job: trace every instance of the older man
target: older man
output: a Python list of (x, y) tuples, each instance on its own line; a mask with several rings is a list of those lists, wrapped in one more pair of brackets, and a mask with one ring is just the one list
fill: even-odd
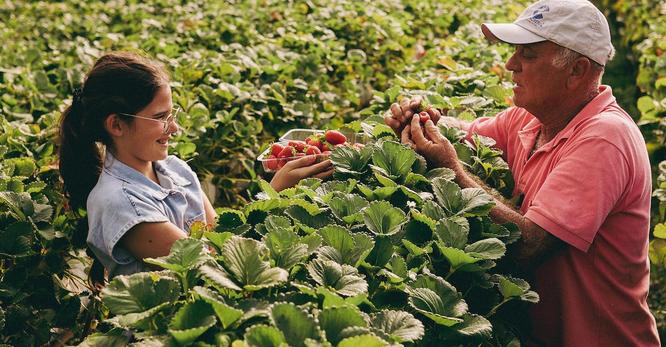
[[(513, 24), (482, 24), (482, 30), (488, 39), (515, 45), (515, 52), (505, 65), (514, 74), (514, 106), (491, 118), (480, 118), (471, 123), (444, 118), (473, 134), (478, 133), (495, 139), (510, 167), (516, 183), (514, 195), (523, 197), (518, 211), (499, 197), (490, 215), (498, 223), (515, 223), (523, 233), (514, 253), (518, 260), (533, 265), (533, 284), (542, 300), (530, 311), (535, 344), (546, 346), (659, 346), (656, 324), (646, 302), (649, 285), (648, 241), (651, 187), (650, 166), (643, 137), (632, 119), (616, 102), (610, 87), (599, 85), (605, 65), (614, 53), (607, 21), (595, 6), (583, 0), (544, 0), (529, 6)], [(411, 145), (431, 162), (455, 170), (457, 183), (463, 187), (483, 187), (477, 179), (464, 170), (453, 147), (430, 120), (422, 127), (413, 112), (420, 100), (407, 100), (400, 105), (394, 104), (385, 122), (399, 133), (403, 142)], [(440, 118), (439, 111), (429, 110), (435, 124)]]

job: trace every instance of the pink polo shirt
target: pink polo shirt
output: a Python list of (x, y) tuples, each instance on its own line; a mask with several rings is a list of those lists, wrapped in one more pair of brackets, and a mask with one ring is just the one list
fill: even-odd
[(481, 118), (474, 121), (469, 133), (478, 133), (495, 139), (511, 169), (516, 185), (513, 194), (525, 194), (520, 211), (529, 219), (569, 245), (547, 260), (535, 270), (533, 286), (542, 299), (530, 310), (534, 337), (544, 346), (659, 346), (656, 323), (647, 305), (649, 282), (648, 242), (651, 192), (651, 171), (644, 140), (633, 120), (616, 102), (610, 87), (602, 86), (599, 94), (552, 140), (540, 148), (530, 157), (541, 123), (523, 108), (512, 107), (492, 118)]

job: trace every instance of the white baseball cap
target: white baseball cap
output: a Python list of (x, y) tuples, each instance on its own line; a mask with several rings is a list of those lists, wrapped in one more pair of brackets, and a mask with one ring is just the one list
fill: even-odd
[(611, 41), (609, 26), (605, 16), (590, 2), (586, 0), (541, 0), (527, 7), (513, 23), (484, 23), (481, 28), (488, 39), (498, 39), (509, 44), (529, 44), (548, 40), (582, 54), (603, 66), (611, 59), (615, 51)]

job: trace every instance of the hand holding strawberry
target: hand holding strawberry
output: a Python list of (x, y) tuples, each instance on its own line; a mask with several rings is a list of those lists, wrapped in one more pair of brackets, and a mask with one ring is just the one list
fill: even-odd
[[(420, 118), (422, 113), (424, 113), (436, 124), (442, 116), (440, 111), (430, 106), (425, 105), (421, 96), (416, 96), (412, 98), (405, 98), (400, 101), (400, 104), (396, 103), (392, 104), (390, 108), (390, 114), (384, 118), (386, 124), (394, 130), (399, 137), (403, 130), (411, 121), (413, 115), (418, 113)], [(425, 124), (425, 117), (423, 117), (424, 121)]]

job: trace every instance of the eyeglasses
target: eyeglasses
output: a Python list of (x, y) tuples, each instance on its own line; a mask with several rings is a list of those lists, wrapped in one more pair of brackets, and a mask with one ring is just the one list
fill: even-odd
[(132, 114), (122, 113), (117, 114), (131, 117), (145, 119), (155, 121), (163, 123), (163, 134), (167, 134), (171, 123), (173, 122), (176, 123), (176, 117), (180, 111), (180, 107), (173, 107), (169, 113), (166, 117), (154, 118), (156, 116), (160, 114), (156, 114), (152, 116), (140, 116)]

